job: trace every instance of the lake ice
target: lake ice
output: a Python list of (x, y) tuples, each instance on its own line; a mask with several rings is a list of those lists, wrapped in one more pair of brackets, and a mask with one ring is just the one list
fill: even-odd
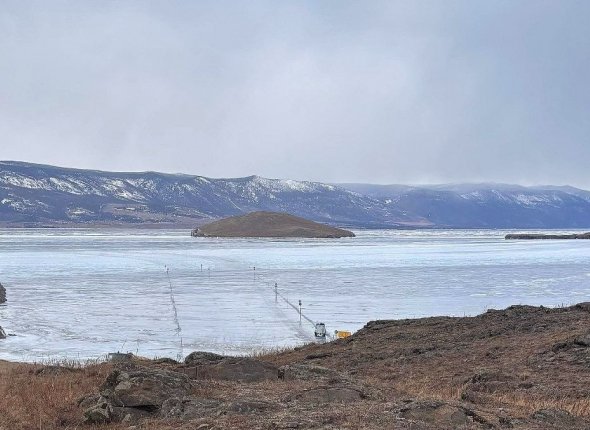
[(238, 355), (313, 341), (313, 326), (304, 320), (300, 326), (298, 313), (281, 299), (276, 304), (273, 285), (294, 304), (301, 299), (305, 316), (325, 323), (328, 330), (359, 330), (367, 321), (441, 315), (475, 315), (489, 308), (503, 308), (512, 304), (557, 305), (590, 301), (590, 241), (504, 241), (505, 231), (462, 231), (452, 230), (412, 231), (356, 231), (357, 238), (322, 240), (220, 239), (192, 238), (187, 230), (0, 230), (0, 281), (7, 289), (8, 303), (0, 306), (0, 324), (11, 336), (0, 342), (0, 358), (27, 361), (66, 358), (92, 358), (116, 351), (129, 351), (148, 357), (179, 357), (197, 349)]

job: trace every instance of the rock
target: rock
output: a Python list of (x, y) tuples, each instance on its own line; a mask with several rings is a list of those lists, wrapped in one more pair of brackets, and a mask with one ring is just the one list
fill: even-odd
[(101, 389), (101, 395), (112, 401), (114, 406), (141, 408), (147, 410), (152, 409), (159, 409), (166, 399), (173, 397), (182, 397), (189, 394), (192, 388), (192, 385), (189, 378), (180, 373), (159, 369), (139, 369), (130, 371), (118, 371), (116, 370), (109, 375), (106, 382)]
[(161, 418), (172, 419), (189, 420), (199, 418), (215, 416), (219, 415), (220, 409), (223, 403), (217, 400), (190, 397), (180, 398), (175, 397), (166, 400), (162, 405), (160, 413)]
[(87, 409), (97, 404), (101, 397), (99, 394), (91, 394), (81, 397), (77, 402), (77, 406), (80, 408)]
[(184, 368), (183, 372), (192, 378), (197, 379), (208, 379), (247, 382), (258, 382), (268, 380), (278, 380), (278, 368), (272, 364), (249, 358), (227, 357), (215, 364), (204, 365)]
[(129, 423), (134, 423), (138, 422), (143, 419), (148, 418), (153, 415), (150, 411), (136, 408), (118, 407), (112, 407), (112, 421), (118, 422)]
[(349, 403), (361, 400), (365, 396), (360, 390), (350, 387), (319, 387), (303, 391), (290, 396), (289, 401), (298, 401), (311, 404), (318, 405), (333, 403)]
[(572, 415), (568, 412), (563, 410), (553, 409), (542, 409), (534, 412), (531, 416), (535, 420), (550, 424), (568, 425), (570, 426), (576, 424), (577, 418)]
[(114, 353), (109, 353), (108, 355), (110, 359), (111, 362), (118, 363), (124, 363), (131, 362), (133, 359), (133, 354), (131, 353), (123, 353), (118, 352)]
[(325, 383), (341, 383), (350, 380), (347, 376), (340, 372), (320, 366), (305, 364), (295, 364), (283, 366), (279, 369), (279, 378), (287, 381), (292, 380), (315, 381), (319, 381)]
[(4, 287), (0, 283), (0, 304), (6, 302), (6, 291)]
[[(158, 413), (165, 401), (171, 398), (182, 398), (189, 395), (192, 389), (192, 384), (189, 378), (181, 373), (158, 369), (137, 368), (132, 370), (114, 370), (107, 378), (100, 390), (100, 397), (94, 406), (89, 407), (85, 412), (86, 420), (90, 423), (101, 423), (115, 421), (133, 422), (145, 417), (153, 416)], [(85, 407), (89, 402), (84, 402)]]
[(577, 337), (574, 341), (574, 344), (579, 346), (588, 347), (590, 346), (590, 334), (588, 334), (581, 336)]
[(95, 405), (85, 410), (84, 414), (87, 422), (89, 423), (98, 424), (111, 422), (113, 415), (113, 411), (112, 407), (106, 400), (101, 398), (102, 400)]
[(184, 363), (188, 365), (204, 365), (218, 363), (227, 357), (221, 355), (209, 352), (201, 351), (196, 351), (191, 353), (184, 359)]
[(413, 401), (400, 408), (397, 412), (398, 416), (404, 419), (414, 421), (418, 421), (436, 425), (440, 428), (463, 428), (464, 425), (467, 428), (489, 428), (493, 427), (492, 425), (469, 409), (459, 406), (452, 405), (441, 401)]
[(0, 327), (0, 339), (4, 339), (6, 338), (6, 334), (4, 330), (3, 331), (2, 327)]
[(263, 412), (271, 409), (275, 409), (277, 406), (267, 402), (255, 400), (240, 399), (227, 403), (213, 399), (189, 397), (183, 398), (172, 398), (165, 401), (161, 408), (159, 416), (166, 419), (189, 420), (212, 417), (217, 417), (221, 415), (230, 413), (239, 414), (253, 414)]
[(498, 371), (490, 369), (480, 369), (464, 382), (464, 388), (460, 396), (461, 399), (472, 403), (479, 403), (482, 394), (485, 395), (499, 391), (505, 392), (514, 390), (518, 386), (518, 382), (514, 380), (512, 375), (502, 373)]

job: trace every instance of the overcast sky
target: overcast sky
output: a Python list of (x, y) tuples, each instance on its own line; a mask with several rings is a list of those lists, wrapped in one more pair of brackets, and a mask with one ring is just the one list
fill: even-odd
[(215, 177), (260, 176), (338, 182), (425, 183), (490, 181), (529, 184), (570, 184), (590, 188), (590, 1), (487, 1), (343, 1), (97, 1), (3, 0), (0, 9), (0, 158), (106, 170), (151, 170), (189, 173)]

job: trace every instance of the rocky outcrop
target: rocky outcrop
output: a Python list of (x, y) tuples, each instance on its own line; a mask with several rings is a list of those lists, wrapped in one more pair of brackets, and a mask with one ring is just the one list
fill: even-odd
[(556, 240), (575, 239), (590, 239), (590, 232), (586, 233), (580, 234), (533, 234), (529, 233), (521, 234), (507, 234), (505, 237), (506, 240), (535, 240), (552, 239)]
[(217, 415), (223, 404), (222, 402), (214, 399), (210, 399), (193, 397), (178, 398), (174, 397), (166, 400), (163, 404), (160, 412), (160, 416), (167, 419), (188, 420), (212, 416)]
[[(208, 363), (206, 357), (202, 356), (194, 356), (190, 359), (184, 360), (192, 363), (181, 370), (192, 379), (206, 379), (245, 382), (257, 382), (278, 380), (279, 376), (279, 369), (272, 364), (249, 358), (235, 357), (223, 357), (220, 359), (216, 358), (211, 355)], [(196, 365), (193, 363), (201, 363)]]
[(259, 211), (244, 215), (231, 217), (210, 223), (196, 229), (191, 233), (193, 237), (218, 237), (291, 238), (331, 238), (354, 237), (354, 232), (337, 228), (315, 222), (285, 213)]
[[(136, 422), (146, 418), (162, 418), (182, 421), (233, 414), (254, 414), (277, 409), (278, 405), (263, 400), (248, 398), (234, 398), (230, 401), (201, 397), (194, 394), (195, 385), (186, 373), (187, 367), (177, 367), (175, 371), (158, 368), (138, 367), (127, 370), (115, 370), (110, 374), (97, 395), (88, 395), (78, 400), (78, 406), (83, 409), (87, 423), (96, 424), (114, 422)], [(198, 352), (190, 355), (185, 361), (191, 364), (197, 362), (210, 364), (203, 364), (212, 378), (244, 383), (272, 379), (277, 379), (277, 367), (252, 359), (223, 357), (215, 354)], [(221, 362), (211, 364), (220, 358)]]
[(130, 371), (116, 370), (110, 374), (100, 390), (100, 396), (95, 404), (86, 409), (84, 413), (89, 423), (100, 423), (125, 420), (131, 421), (158, 414), (164, 403), (171, 398), (182, 398), (191, 394), (192, 384), (188, 377), (180, 373), (166, 370), (149, 368), (138, 368)]
[(440, 426), (437, 428), (468, 428), (472, 429), (491, 428), (495, 426), (482, 416), (463, 406), (441, 401), (411, 401), (396, 411), (396, 414), (401, 418), (409, 422), (419, 422), (433, 424)]
[(0, 304), (6, 302), (6, 291), (4, 287), (0, 283)]

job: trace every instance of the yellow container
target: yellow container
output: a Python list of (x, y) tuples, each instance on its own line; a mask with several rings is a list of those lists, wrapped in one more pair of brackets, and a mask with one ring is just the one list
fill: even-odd
[(336, 333), (336, 337), (339, 339), (347, 338), (347, 337), (351, 336), (351, 332), (349, 331), (337, 331)]

